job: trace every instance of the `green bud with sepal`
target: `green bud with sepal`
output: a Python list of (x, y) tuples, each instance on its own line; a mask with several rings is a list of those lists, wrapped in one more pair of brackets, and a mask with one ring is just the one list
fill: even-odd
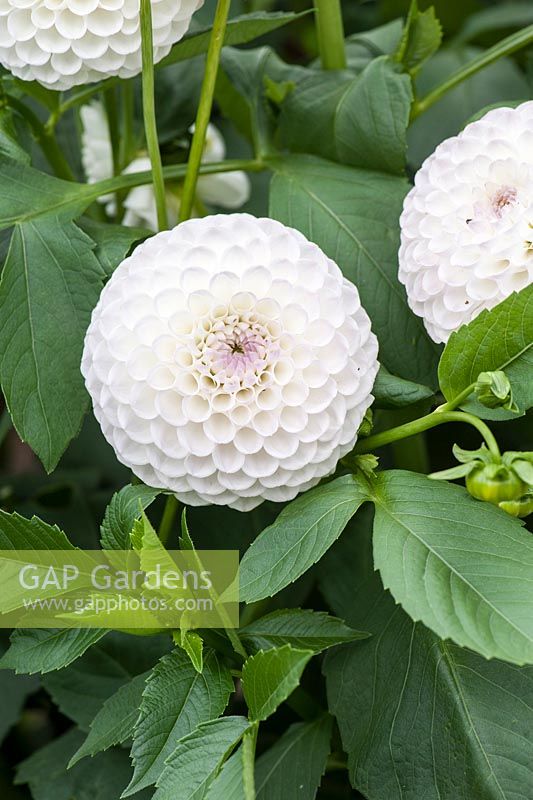
[(475, 387), (477, 398), (482, 405), (491, 409), (500, 408), (514, 412), (518, 412), (518, 407), (514, 401), (511, 384), (506, 374), (502, 371), (492, 371), (490, 372), (483, 372), (479, 374)]
[(500, 456), (489, 451), (485, 445), (477, 450), (469, 451), (454, 445), (453, 452), (460, 464), (453, 468), (432, 474), (429, 478), (449, 480), (465, 477), (466, 488), (471, 495), (477, 499), (494, 504), (513, 516), (524, 517), (533, 512), (533, 453), (509, 451)]

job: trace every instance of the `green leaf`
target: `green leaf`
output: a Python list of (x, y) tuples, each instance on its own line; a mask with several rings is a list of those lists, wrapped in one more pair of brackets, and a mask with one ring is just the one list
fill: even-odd
[(367, 497), (367, 488), (354, 476), (345, 476), (312, 490), (296, 499), (284, 509), (273, 524), (264, 530), (245, 553), (240, 566), (240, 597), (246, 602), (253, 602), (273, 595), (294, 581), (316, 563), (339, 536), (349, 520)]
[(190, 659), (193, 666), (197, 672), (201, 673), (203, 669), (203, 640), (201, 636), (193, 631), (181, 627), (179, 633), (174, 634), (174, 641), (186, 652)]
[(380, 343), (380, 362), (395, 375), (424, 384), (433, 385), (439, 348), (429, 340), (421, 319), (412, 314), (408, 307), (405, 292), (397, 277), (397, 255), (399, 243), (399, 219), (405, 194), (408, 188), (407, 182), (399, 177), (345, 167), (315, 158), (302, 156), (292, 156), (288, 159), (274, 162), (273, 167), (276, 173), (271, 186), (270, 213), (272, 217), (299, 230), (319, 246), (339, 265), (345, 276), (358, 287), (362, 304), (369, 314)]
[(91, 239), (95, 244), (94, 254), (98, 260), (106, 277), (110, 277), (116, 268), (127, 256), (136, 244), (153, 235), (152, 231), (141, 228), (103, 223), (84, 216), (77, 224)]
[[(416, 119), (410, 126), (408, 133), (408, 160), (415, 166), (420, 165), (444, 139), (458, 134), (467, 122), (480, 110), (491, 104), (506, 104), (514, 100), (524, 100), (530, 96), (529, 86), (521, 69), (510, 58), (501, 60), (478, 72), (447, 93), (436, 103)], [(417, 96), (422, 97), (441, 83), (450, 75), (484, 52), (478, 47), (453, 45), (444, 47), (425, 64), (417, 77), (416, 84)]]
[(7, 550), (69, 550), (74, 548), (65, 535), (57, 526), (51, 526), (35, 516), (30, 519), (21, 516), (15, 512), (10, 514), (0, 509), (0, 549)]
[(30, 164), (30, 156), (20, 144), (20, 137), (16, 128), (13, 115), (10, 109), (4, 106), (0, 110), (0, 157), (6, 157), (22, 163)]
[(515, 27), (520, 28), (533, 23), (533, 8), (528, 0), (520, 2), (508, 2), (503, 5), (495, 5), (468, 16), (459, 33), (455, 38), (455, 43), (465, 43), (495, 31), (507, 31)]
[(39, 686), (39, 681), (35, 677), (23, 676), (17, 676), (13, 672), (3, 671), (0, 674), (0, 695), (2, 698), (2, 714), (0, 718), (0, 744), (10, 729), (18, 720), (25, 703), (27, 697), (38, 690)]
[(391, 374), (384, 367), (380, 367), (372, 392), (375, 398), (375, 406), (384, 409), (391, 409), (402, 408), (432, 397), (434, 393), (429, 387), (409, 381)]
[(321, 590), (336, 613), (345, 617), (352, 625), (372, 631), (372, 638), (328, 652), (325, 663), (329, 707), (337, 719), (348, 758), (352, 786), (374, 800), (527, 800), (533, 776), (530, 735), (533, 691), (533, 668), (518, 668), (500, 661), (489, 661), (452, 643), (442, 642), (422, 624), (413, 622), (384, 589), (372, 563), (370, 515), (363, 526), (359, 514), (349, 532), (327, 555), (321, 565)]
[(104, 638), (87, 650), (83, 655), (67, 667), (57, 671), (50, 672), (43, 676), (43, 685), (63, 714), (75, 722), (82, 731), (89, 732), (92, 722), (107, 700), (121, 688), (151, 669), (161, 656), (169, 652), (171, 645), (169, 637), (165, 635), (147, 636), (140, 640), (138, 637), (112, 631)]
[(328, 714), (311, 721), (293, 724), (274, 746), (262, 755), (256, 763), (256, 786), (257, 800), (273, 800), (273, 798), (297, 798), (301, 800), (314, 800), (326, 767), (326, 763), (330, 750), (330, 742), (333, 720)]
[(102, 638), (108, 631), (101, 629), (63, 629), (59, 630), (23, 629), (16, 629), (11, 636), (11, 646), (0, 660), (0, 669), (14, 669), (17, 674), (22, 673), (26, 674), (45, 673), (63, 668), (79, 657), (90, 647)]
[(379, 474), (373, 491), (376, 510), (374, 526), (374, 561), (385, 586), (415, 621), (420, 620), (439, 636), (471, 648), (488, 658), (501, 658), (517, 664), (533, 663), (533, 541), (520, 522), (490, 504), (474, 500), (462, 487), (445, 483), (437, 483), (422, 475), (401, 471), (392, 471)]
[(182, 800), (201, 800), (209, 784), (217, 774), (225, 760), (250, 727), (249, 721), (245, 717), (229, 716), (203, 723), (197, 729), (181, 739), (174, 751), (167, 761), (165, 768), (157, 784), (157, 789), (152, 800), (176, 800), (177, 795)]
[[(514, 401), (522, 413), (533, 405), (533, 285), (515, 293), (491, 310), (481, 312), (474, 320), (451, 335), (443, 353), (439, 366), (439, 378), (441, 389), (447, 400), (453, 400), (465, 389), (477, 380), (480, 373), (503, 370), (511, 383)], [(462, 406), (483, 418), (501, 420), (515, 417), (516, 413), (503, 409), (489, 409), (471, 397)]]
[(246, 800), (243, 778), (243, 751), (240, 747), (224, 764), (220, 772), (210, 785), (204, 800)]
[[(406, 135), (412, 99), (411, 81), (407, 75), (401, 73), (388, 55), (373, 59), (359, 76), (354, 77), (347, 73), (340, 75), (310, 70), (283, 104), (280, 122), (280, 135), (285, 145), (293, 151), (310, 153), (353, 166), (395, 174), (404, 174), (406, 158)], [(308, 125), (311, 118), (314, 125)]]
[(135, 729), (132, 756), (134, 767), (134, 776), (123, 796), (128, 796), (137, 790), (155, 782), (163, 770), (166, 760), (173, 751), (177, 741), (190, 733), (201, 723), (218, 717), (226, 707), (233, 685), (230, 672), (218, 659), (215, 653), (211, 651), (206, 656), (202, 673), (196, 671), (186, 653), (181, 650), (176, 650), (160, 659), (147, 682), (140, 709), (140, 715)]
[(141, 484), (124, 486), (119, 492), (114, 494), (106, 511), (101, 527), (101, 544), (103, 549), (127, 550), (131, 548), (131, 534), (135, 521), (141, 518), (141, 508), (145, 511), (158, 495), (159, 491)]
[[(84, 735), (75, 730), (71, 730), (40, 749), (20, 764), (17, 771), (16, 784), (29, 784), (34, 800), (102, 800), (117, 800), (131, 772), (127, 751), (117, 749), (99, 754), (93, 759), (76, 765), (73, 769), (67, 770), (68, 762), (80, 744)], [(148, 794), (136, 795), (136, 800), (148, 800)]]
[[(310, 13), (306, 11), (302, 13), (264, 12), (260, 11), (231, 18), (226, 25), (224, 40), (224, 46), (246, 44)], [(212, 31), (211, 27), (191, 33), (175, 45), (169, 54), (156, 67), (164, 67), (170, 64), (189, 59), (207, 52)]]
[(297, 649), (288, 644), (280, 648), (273, 648), (266, 651), (261, 651), (247, 659), (242, 669), (242, 685), (244, 696), (248, 706), (250, 718), (257, 721), (264, 720), (274, 713), (280, 704), (286, 700), (298, 685), (304, 669), (314, 653), (310, 650)]
[(419, 10), (417, 0), (412, 0), (401, 41), (395, 56), (410, 74), (414, 75), (428, 58), (432, 56), (439, 48), (442, 40), (442, 27), (436, 16), (433, 6), (424, 11)]
[(135, 724), (139, 715), (139, 710), (146, 681), (149, 673), (142, 673), (120, 687), (115, 694), (108, 698), (91, 723), (88, 736), (69, 762), (69, 768), (86, 756), (93, 756), (97, 753), (104, 751), (117, 744), (121, 744), (132, 737)]
[[(0, 349), (2, 353), (0, 364), (2, 387), (14, 425), (21, 439), (27, 442), (39, 457), (48, 472), (52, 471), (70, 440), (78, 433), (88, 402), (80, 369), (84, 335), (102, 286), (103, 272), (94, 254), (91, 239), (71, 222), (58, 223), (54, 218), (29, 221), (15, 228), (0, 284)], [(33, 187), (33, 196), (38, 195), (38, 187)]]
[(329, 647), (367, 637), (367, 633), (356, 631), (349, 627), (340, 619), (331, 616), (324, 612), (316, 612), (309, 609), (301, 609), (295, 608), (278, 610), (259, 619), (240, 629), (239, 635), (245, 642), (251, 644), (254, 650), (264, 650), (289, 644), (294, 647), (311, 650), (318, 652)]

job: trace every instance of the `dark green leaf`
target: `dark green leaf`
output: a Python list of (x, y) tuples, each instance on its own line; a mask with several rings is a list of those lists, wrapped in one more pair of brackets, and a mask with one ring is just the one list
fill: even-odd
[[(88, 402), (80, 369), (83, 340), (90, 317), (102, 287), (103, 273), (93, 251), (93, 242), (72, 222), (59, 222), (51, 217), (27, 222), (15, 228), (0, 284), (0, 348), (2, 355), (0, 366), (2, 387), (15, 428), (23, 441), (27, 441), (49, 472), (55, 467), (67, 444), (78, 433)], [(33, 188), (33, 196), (39, 195), (38, 186)]]
[(293, 582), (317, 562), (339, 536), (349, 520), (367, 497), (367, 488), (353, 476), (345, 476), (310, 491), (289, 504), (281, 513), (273, 524), (264, 530), (245, 553), (240, 566), (240, 597), (247, 602), (253, 602), (275, 594), (289, 584)]
[(454, 40), (459, 43), (469, 42), (479, 37), (495, 31), (507, 31), (513, 28), (521, 28), (533, 23), (533, 8), (529, 0), (516, 2), (507, 2), (503, 5), (499, 4), (484, 9), (467, 17), (465, 23)]
[(432, 397), (435, 393), (428, 387), (403, 379), (391, 374), (383, 367), (381, 367), (376, 378), (372, 392), (375, 398), (375, 406), (384, 409), (389, 409), (402, 408)]
[(141, 509), (145, 509), (152, 503), (160, 492), (142, 484), (124, 486), (120, 491), (114, 494), (109, 505), (106, 510), (104, 519), (101, 528), (101, 540), (102, 548), (107, 549), (126, 550), (131, 548), (131, 541), (130, 537), (135, 521), (141, 518)]
[(152, 800), (175, 800), (179, 796), (180, 800), (201, 800), (207, 788), (220, 769), (225, 760), (250, 727), (249, 721), (245, 717), (229, 716), (203, 723), (197, 729), (181, 739), (171, 756), (167, 759), (165, 768), (157, 784), (157, 790)]
[(115, 269), (129, 253), (134, 245), (153, 235), (153, 232), (147, 229), (102, 223), (86, 217), (84, 217), (78, 221), (78, 225), (91, 239), (95, 243), (94, 254), (98, 260), (102, 269), (106, 276), (110, 277)]
[(216, 718), (223, 712), (233, 688), (233, 683), (228, 669), (217, 658), (214, 652), (207, 653), (202, 673), (196, 671), (186, 653), (181, 650), (176, 650), (161, 659), (147, 682), (141, 705), (139, 719), (135, 729), (132, 756), (134, 767), (134, 776), (124, 796), (128, 795), (155, 782), (163, 770), (166, 760), (172, 753), (178, 740), (192, 732), (199, 724)]
[(285, 800), (285, 798), (298, 798), (298, 800), (314, 800), (326, 767), (326, 763), (330, 750), (330, 741), (333, 719), (326, 715), (311, 722), (303, 722), (292, 725), (276, 744), (259, 758), (256, 765), (256, 786), (257, 800)]
[(0, 549), (9, 550), (69, 550), (74, 548), (65, 535), (58, 527), (49, 525), (35, 516), (30, 519), (21, 516), (15, 512), (10, 514), (0, 509)]
[(146, 681), (149, 673), (144, 673), (135, 677), (123, 685), (112, 695), (105, 702), (92, 721), (88, 736), (69, 762), (69, 768), (86, 756), (93, 756), (97, 753), (104, 751), (115, 745), (120, 744), (132, 737), (135, 724), (139, 715), (139, 710)]
[(380, 473), (373, 490), (376, 512), (374, 526), (374, 561), (385, 586), (415, 621), (420, 620), (441, 637), (471, 648), (488, 658), (497, 657), (518, 664), (533, 663), (533, 539), (520, 522), (491, 504), (474, 500), (462, 487), (433, 481), (422, 475), (401, 471)]
[(295, 608), (278, 610), (259, 619), (240, 629), (239, 634), (244, 641), (252, 645), (254, 650), (264, 650), (289, 644), (294, 647), (312, 650), (316, 653), (331, 646), (367, 637), (366, 633), (356, 631), (349, 627), (340, 619), (330, 616), (324, 612), (316, 612), (309, 609), (301, 609)]
[(437, 346), (429, 340), (421, 319), (412, 314), (408, 307), (405, 292), (397, 277), (397, 255), (399, 243), (399, 217), (408, 184), (403, 178), (345, 167), (311, 157), (293, 156), (286, 160), (273, 163), (276, 174), (272, 182), (270, 208), (271, 216), (296, 228), (322, 248), (341, 268), (345, 276), (357, 286), (363, 305), (371, 317), (373, 328), (380, 342), (380, 360), (394, 375), (425, 384), (433, 385), (438, 351)]
[[(482, 312), (468, 325), (462, 327), (450, 336), (439, 365), (439, 378), (441, 389), (447, 400), (453, 400), (466, 388), (477, 381), (479, 374), (483, 372), (503, 370), (511, 383), (514, 401), (522, 413), (533, 405), (533, 284), (520, 292), (515, 293), (491, 310)], [(469, 399), (462, 406), (481, 417), (491, 419), (512, 419), (516, 414), (501, 408), (489, 409), (476, 400)]]
[(442, 642), (420, 623), (414, 623), (383, 589), (379, 576), (373, 569), (369, 524), (365, 532), (359, 514), (347, 534), (322, 562), (321, 588), (335, 612), (346, 617), (352, 625), (370, 630), (374, 634), (370, 639), (329, 652), (325, 661), (329, 706), (336, 716), (348, 756), (351, 782), (362, 794), (377, 800), (528, 800), (533, 776), (533, 753), (529, 734), (533, 710), (533, 668), (518, 668), (500, 661), (489, 661), (456, 645)]
[(10, 648), (0, 660), (0, 668), (14, 669), (16, 673), (32, 674), (37, 673), (45, 673), (63, 668), (78, 658), (90, 647), (105, 635), (108, 631), (101, 629), (64, 629), (60, 630), (22, 629), (16, 629), (12, 635)]
[(311, 650), (296, 649), (288, 645), (278, 648), (273, 648), (266, 651), (261, 651), (247, 659), (242, 669), (242, 686), (245, 699), (248, 705), (250, 718), (254, 720), (264, 720), (274, 713), (280, 704), (285, 701), (298, 685), (304, 669), (313, 654)]
[(0, 672), (0, 695), (2, 699), (2, 712), (0, 718), (0, 744), (10, 729), (18, 720), (27, 697), (38, 690), (39, 686), (39, 681), (34, 677), (16, 675), (12, 672), (6, 671)]

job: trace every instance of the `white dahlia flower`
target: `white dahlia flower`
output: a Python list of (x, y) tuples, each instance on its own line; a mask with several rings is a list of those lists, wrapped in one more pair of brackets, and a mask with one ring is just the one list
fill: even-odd
[[(140, 20), (140, 0), (0, 0), (0, 63), (19, 78), (30, 81), (35, 80), (47, 87), (56, 90), (66, 90), (78, 85), (97, 81), (113, 76), (129, 78), (139, 74), (142, 66)], [(168, 54), (173, 44), (180, 40), (188, 30), (193, 15), (203, 4), (204, 0), (152, 0), (154, 63), (158, 62)]]
[(337, 265), (300, 233), (275, 221), (236, 213), (191, 220), (145, 241), (119, 266), (102, 292), (86, 336), (81, 367), (98, 421), (121, 462), (127, 465), (146, 484), (174, 492), (180, 500), (191, 505), (225, 504), (243, 511), (252, 509), (264, 500), (287, 501), (333, 471), (339, 459), (353, 448), (362, 419), (373, 399), (371, 393), (378, 366), (378, 346), (356, 288), (343, 277)]
[[(82, 164), (89, 183), (101, 181), (113, 176), (113, 160), (111, 140), (107, 118), (103, 104), (98, 101), (94, 101), (80, 108), (81, 124)], [(238, 209), (249, 200), (251, 187), (248, 176), (242, 170), (211, 175), (200, 176), (197, 185), (196, 197), (202, 204), (213, 205), (232, 210)], [(122, 224), (132, 227), (145, 227), (155, 231), (158, 229), (155, 197), (152, 184), (132, 188), (128, 193), (123, 203), (125, 211)], [(208, 127), (202, 160), (204, 163), (223, 161), (226, 154), (226, 147), (221, 132), (211, 123)], [(174, 182), (168, 182), (166, 190), (167, 215), (171, 228), (178, 223), (180, 209), (180, 187)], [(124, 174), (151, 170), (149, 157), (142, 155), (133, 160), (124, 170)], [(99, 197), (99, 202), (104, 203), (109, 215), (114, 215), (116, 207), (114, 194)]]
[(470, 124), (457, 136), (444, 141), (424, 163), (416, 176), (414, 188), (407, 194), (401, 219), (401, 245), (399, 255), (399, 279), (405, 284), (411, 309), (422, 318), (432, 339), (437, 342), (446, 342), (451, 332), (469, 322), (483, 310), (492, 308), (513, 293), (526, 287), (533, 280), (533, 101), (515, 108), (500, 108), (490, 111), (479, 120)]

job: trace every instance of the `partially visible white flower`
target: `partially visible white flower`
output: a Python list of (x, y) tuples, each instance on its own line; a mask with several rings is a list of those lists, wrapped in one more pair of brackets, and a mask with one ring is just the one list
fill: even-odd
[(457, 136), (444, 141), (424, 163), (415, 178), (415, 185), (406, 198), (401, 219), (401, 245), (399, 255), (399, 278), (406, 287), (410, 308), (422, 318), (431, 337), (437, 342), (446, 342), (452, 331), (469, 322), (483, 310), (492, 308), (511, 294), (529, 285), (533, 279), (533, 101), (515, 108), (500, 108), (490, 111), (479, 120), (469, 125)]
[[(80, 111), (82, 126), (82, 164), (89, 183), (111, 178), (113, 174), (112, 147), (107, 119), (103, 105), (98, 100), (81, 107)], [(197, 185), (197, 198), (202, 203), (232, 210), (240, 208), (249, 199), (251, 187), (248, 176), (242, 170), (212, 175), (200, 176)], [(144, 185), (131, 189), (124, 200), (125, 211), (123, 225), (146, 227), (152, 230), (157, 230), (157, 213), (154, 193), (152, 185)], [(215, 162), (224, 160), (226, 152), (225, 141), (215, 125), (209, 124), (202, 162)], [(179, 217), (180, 203), (179, 187), (169, 184), (166, 191), (167, 213), (170, 227), (176, 225)], [(151, 170), (150, 160), (145, 156), (138, 156), (126, 168), (123, 174)], [(106, 195), (99, 198), (99, 202), (105, 203), (108, 214), (113, 215), (115, 209), (114, 195)]]
[[(78, 85), (101, 80), (113, 76), (130, 79), (141, 71), (140, 0), (0, 0), (0, 63), (18, 77), (30, 81), (35, 80), (53, 90), (66, 90)], [(151, 0), (155, 64), (168, 54), (173, 44), (180, 40), (188, 30), (193, 15), (203, 4), (204, 0)]]
[(222, 504), (241, 510), (250, 510), (265, 500), (288, 501), (334, 471), (338, 460), (353, 448), (361, 422), (373, 399), (371, 392), (378, 367), (378, 345), (355, 286), (345, 279), (337, 265), (300, 233), (275, 221), (236, 213), (191, 220), (146, 240), (117, 268), (102, 293), (86, 335), (81, 367), (97, 418), (117, 457), (148, 485), (173, 491), (180, 500), (191, 505)]

